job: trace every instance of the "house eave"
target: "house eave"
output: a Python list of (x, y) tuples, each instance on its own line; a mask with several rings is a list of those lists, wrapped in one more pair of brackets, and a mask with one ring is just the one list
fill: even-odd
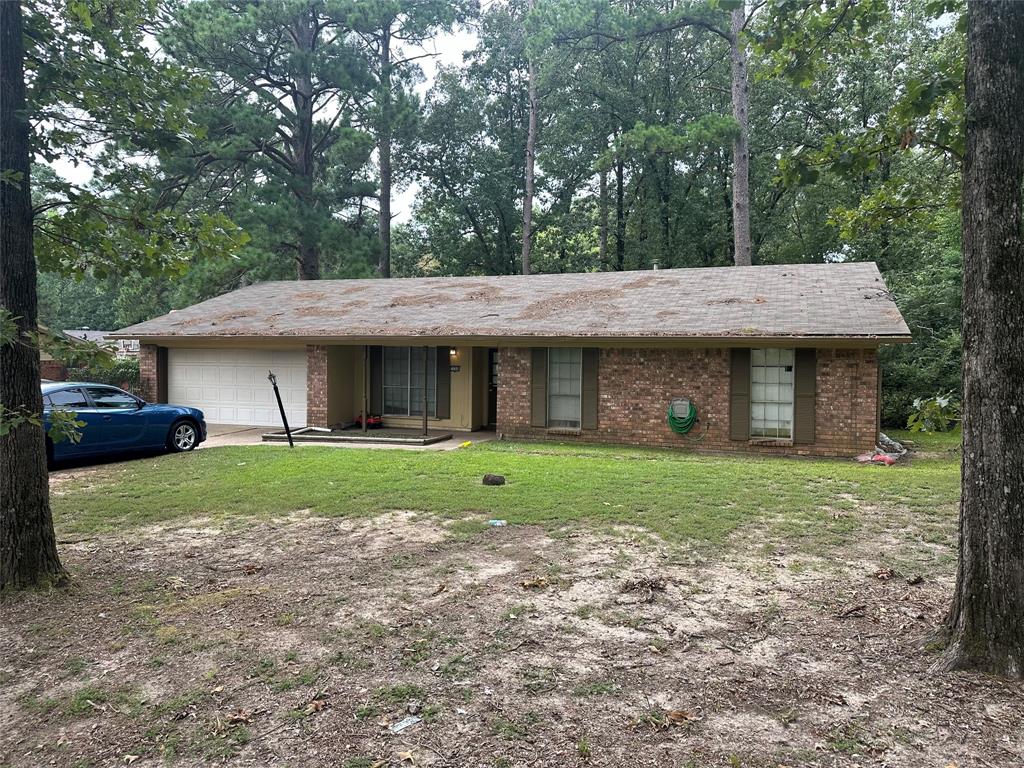
[(316, 345), (384, 345), (405, 346), (428, 345), (528, 347), (533, 346), (599, 346), (672, 347), (685, 346), (708, 347), (739, 347), (762, 346), (859, 348), (912, 342), (911, 335), (878, 335), (838, 336), (826, 334), (777, 335), (729, 334), (709, 336), (629, 335), (577, 336), (555, 335), (497, 336), (461, 334), (387, 335), (323, 335), (313, 336), (224, 334), (220, 335), (205, 334), (157, 335), (114, 333), (107, 338), (116, 339), (136, 339), (143, 343), (177, 347), (238, 345), (270, 347)]

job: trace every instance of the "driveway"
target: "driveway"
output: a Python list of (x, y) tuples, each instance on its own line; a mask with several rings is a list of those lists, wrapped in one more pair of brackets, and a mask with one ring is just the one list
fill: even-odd
[(237, 445), (257, 444), (262, 442), (261, 437), (264, 433), (278, 429), (277, 427), (212, 424), (207, 424), (208, 437), (206, 441), (200, 444), (199, 448), (204, 448)]

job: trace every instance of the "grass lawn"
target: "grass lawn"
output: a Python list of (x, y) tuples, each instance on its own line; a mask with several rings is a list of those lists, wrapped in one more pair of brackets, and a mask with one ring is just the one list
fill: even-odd
[(912, 432), (908, 430), (887, 430), (886, 434), (895, 439), (913, 447), (916, 452), (937, 452), (947, 454), (951, 454), (959, 451), (962, 439), (962, 430), (958, 428), (948, 432)]
[[(955, 565), (959, 463), (956, 436), (900, 436), (916, 440), (919, 457), (889, 468), (849, 462), (710, 456), (606, 447), (489, 443), (451, 452), (267, 446), (228, 447), (58, 472), (50, 477), (61, 555), (73, 578), (70, 589), (0, 597), (0, 765), (329, 765), (347, 768), (426, 766), (525, 766), (743, 768), (973, 765), (1024, 765), (1024, 689), (973, 674), (933, 674), (931, 634), (948, 609)], [(505, 474), (507, 486), (483, 487), (486, 472)], [(410, 716), (421, 719), (396, 733), (397, 725)]]
[[(885, 506), (893, 514), (908, 516), (927, 534), (931, 522), (943, 529), (959, 497), (959, 476), (956, 456), (922, 459), (891, 468), (842, 461), (710, 456), (655, 450), (491, 442), (452, 452), (348, 450), (304, 446), (293, 450), (276, 446), (218, 448), (109, 466), (89, 473), (87, 482), (62, 482), (55, 490), (53, 506), (58, 527), (68, 533), (123, 531), (126, 527), (200, 519), (221, 523), (244, 523), (298, 512), (327, 517), (363, 517), (391, 510), (413, 510), (461, 520), (468, 529), (497, 517), (514, 524), (536, 523), (555, 529), (569, 524), (642, 526), (667, 541), (714, 545), (745, 524), (755, 523), (797, 545), (813, 549), (837, 537), (855, 535), (871, 518), (844, 514), (857, 508)], [(505, 487), (483, 487), (480, 477), (489, 472), (506, 475)]]

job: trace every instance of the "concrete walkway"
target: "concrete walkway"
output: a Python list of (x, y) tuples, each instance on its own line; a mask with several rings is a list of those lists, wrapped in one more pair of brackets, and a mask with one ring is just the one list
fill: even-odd
[[(486, 442), (497, 438), (493, 431), (477, 431), (475, 432), (455, 432), (451, 439), (424, 446), (400, 444), (391, 444), (368, 442), (296, 442), (296, 447), (314, 445), (342, 448), (423, 450), (450, 450), (458, 448), (463, 442), (470, 441), (474, 443)], [(208, 438), (198, 448), (204, 448), (239, 445), (282, 445), (282, 443), (263, 443), (262, 438), (263, 433), (281, 430), (280, 426), (256, 426), (207, 424)]]

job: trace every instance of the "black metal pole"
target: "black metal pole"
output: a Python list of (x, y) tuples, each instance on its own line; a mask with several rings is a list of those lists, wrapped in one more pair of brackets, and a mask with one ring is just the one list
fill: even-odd
[(277, 383), (276, 378), (272, 371), (268, 371), (268, 379), (272, 385), (283, 423), (290, 447), (294, 447), (291, 433)]

